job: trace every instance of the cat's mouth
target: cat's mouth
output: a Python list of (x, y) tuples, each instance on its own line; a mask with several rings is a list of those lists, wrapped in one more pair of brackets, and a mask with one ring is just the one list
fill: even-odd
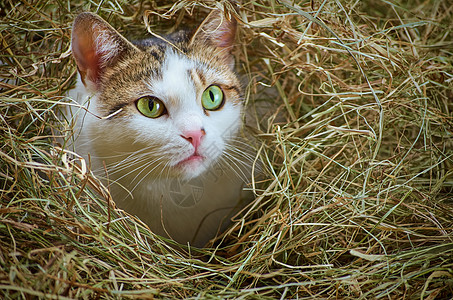
[(184, 159), (177, 164), (181, 166), (184, 165), (193, 163), (202, 162), (204, 159), (204, 157), (195, 152), (190, 156), (189, 157)]
[(201, 155), (196, 152), (193, 153), (193, 154), (188, 157), (185, 158), (178, 162), (175, 166), (176, 168), (185, 179), (191, 179), (200, 175), (205, 169), (205, 163), (206, 157), (205, 157)]

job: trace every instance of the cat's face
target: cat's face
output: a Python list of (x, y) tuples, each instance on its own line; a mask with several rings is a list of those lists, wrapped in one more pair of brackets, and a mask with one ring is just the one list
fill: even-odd
[(231, 67), (230, 48), (234, 40), (235, 22), (227, 20), (221, 13), (212, 13), (193, 35), (179, 34), (169, 38), (171, 44), (158, 40), (148, 40), (132, 45), (97, 16), (85, 13), (75, 21), (73, 32), (73, 51), (81, 77), (87, 90), (94, 94), (90, 108), (98, 115), (105, 118), (86, 124), (92, 138), (94, 155), (104, 160), (111, 173), (126, 174), (142, 177), (181, 177), (187, 179), (197, 176), (227, 155), (228, 146), (233, 140), (240, 125), (242, 107), (239, 83)]
[[(98, 125), (91, 128), (92, 135), (98, 139), (95, 148), (97, 155), (105, 158), (110, 166), (119, 158), (109, 159), (111, 155), (127, 155), (121, 167), (133, 162), (132, 167), (148, 166), (144, 172), (154, 174), (161, 174), (165, 176), (181, 176), (188, 178), (197, 176), (219, 159), (235, 135), (240, 124), (241, 105), (237, 81), (227, 66), (212, 66), (176, 52), (169, 48), (163, 55), (163, 62), (159, 65), (151, 55), (145, 55), (140, 62), (157, 67), (156, 71), (147, 70), (144, 76), (133, 60), (111, 74), (112, 78), (99, 97), (97, 110), (103, 117), (122, 110), (108, 119), (98, 121)], [(128, 80), (122, 76), (135, 79)], [(131, 153), (137, 154), (129, 157)], [(134, 161), (139, 157), (139, 161)]]

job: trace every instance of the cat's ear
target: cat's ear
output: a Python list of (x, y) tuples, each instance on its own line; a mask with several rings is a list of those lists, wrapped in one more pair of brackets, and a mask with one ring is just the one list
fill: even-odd
[(114, 64), (129, 51), (136, 51), (136, 47), (128, 41), (112, 27), (106, 22), (98, 16), (89, 12), (85, 12), (78, 15), (74, 22), (72, 32), (72, 41), (71, 46), (73, 55), (75, 59), (79, 73), (84, 84), (88, 89), (96, 90), (99, 88), (99, 84), (106, 69)]
[(196, 30), (190, 41), (191, 44), (198, 43), (207, 43), (217, 48), (216, 54), (222, 58), (224, 62), (233, 67), (234, 60), (231, 53), (235, 40), (237, 22), (232, 15), (228, 16), (222, 11), (217, 8), (210, 13)]

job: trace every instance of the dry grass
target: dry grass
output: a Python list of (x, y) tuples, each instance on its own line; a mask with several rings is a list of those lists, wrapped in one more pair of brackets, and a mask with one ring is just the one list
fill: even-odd
[[(453, 24), (452, 2), (439, 0), (389, 1), (370, 0), (362, 1), (238, 1), (237, 5), (221, 1), (187, 1), (131, 2), (49, 1), (3, 1), (0, 5), (0, 89), (0, 289), (2, 298), (88, 298), (247, 298), (446, 299), (453, 296)], [(222, 4), (242, 21), (236, 52), (238, 70), (248, 78), (246, 102), (251, 111), (258, 103), (267, 102), (273, 108), (256, 121), (259, 155), (270, 171), (266, 180), (255, 183), (256, 199), (221, 242), (196, 254), (193, 249), (178, 252), (148, 231), (144, 225), (108, 204), (108, 197), (99, 182), (56, 146), (52, 137), (58, 124), (56, 113), (65, 93), (74, 84), (76, 68), (68, 52), (71, 23), (75, 15), (83, 10), (95, 11), (133, 39), (145, 35), (143, 15), (147, 10), (153, 30), (164, 32), (180, 25), (194, 26), (207, 14), (207, 8)]]

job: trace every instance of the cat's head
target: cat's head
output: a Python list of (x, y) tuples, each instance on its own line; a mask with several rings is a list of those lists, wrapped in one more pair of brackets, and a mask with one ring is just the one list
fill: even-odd
[(218, 10), (212, 11), (193, 33), (179, 33), (168, 36), (166, 40), (157, 38), (131, 43), (97, 15), (82, 12), (75, 20), (72, 33), (72, 52), (87, 94), (93, 94), (90, 110), (102, 118), (86, 124), (92, 140), (92, 155), (103, 159), (108, 166), (127, 172), (135, 171), (142, 176), (181, 176), (188, 179), (199, 175), (215, 163), (223, 156), (236, 134), (240, 125), (242, 105), (240, 84), (232, 69), (233, 61), (231, 54), (236, 28), (236, 21)]

